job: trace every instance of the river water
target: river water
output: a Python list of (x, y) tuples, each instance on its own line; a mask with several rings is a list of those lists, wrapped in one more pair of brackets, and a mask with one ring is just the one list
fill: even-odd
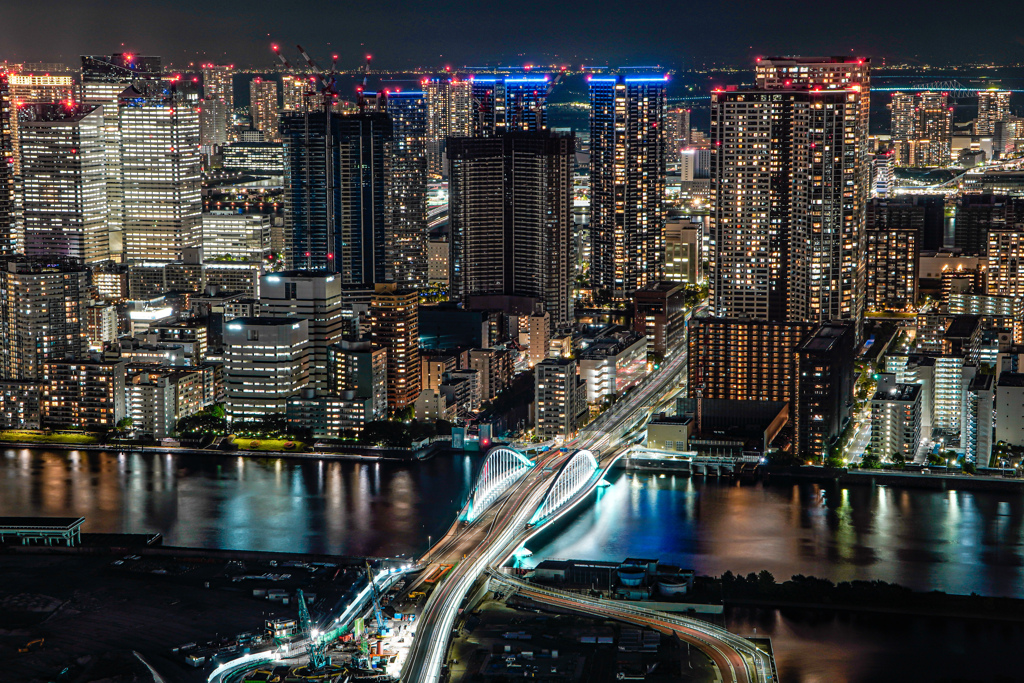
[[(1024, 495), (870, 487), (826, 488), (811, 484), (736, 485), (668, 475), (616, 473), (596, 497), (554, 528), (528, 543), (533, 563), (545, 558), (620, 560), (628, 556), (654, 558), (709, 574), (769, 570), (781, 581), (797, 573), (840, 580), (881, 579), (917, 588), (1024, 598)], [(367, 464), (231, 457), (10, 450), (0, 452), (0, 515), (85, 516), (85, 532), (160, 532), (167, 544), (200, 547), (386, 556), (417, 555), (448, 528), (470, 489), (481, 456), (440, 456), (424, 462)], [(975, 680), (1017, 680), (1021, 677), (1008, 655), (1024, 637), (1024, 625), (970, 620), (732, 609), (725, 615), (728, 627), (739, 634), (771, 635), (784, 683)]]

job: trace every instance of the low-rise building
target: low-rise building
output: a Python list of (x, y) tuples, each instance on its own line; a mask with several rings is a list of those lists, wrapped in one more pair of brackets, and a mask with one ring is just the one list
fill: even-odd
[(647, 338), (631, 331), (612, 334), (607, 337), (596, 340), (579, 354), (580, 377), (586, 382), (587, 400), (592, 403), (599, 402), (612, 395), (618, 396), (642, 380), (647, 372)]
[(339, 438), (347, 432), (361, 432), (366, 423), (374, 420), (372, 397), (358, 397), (354, 391), (344, 392), (340, 395), (316, 395), (316, 389), (306, 387), (299, 395), (288, 399), (285, 413), (287, 421), (296, 429), (308, 429), (314, 438)]
[(634, 331), (647, 337), (647, 351), (666, 358), (684, 347), (686, 326), (685, 285), (676, 282), (660, 281), (634, 292)]
[(999, 375), (995, 391), (995, 406), (997, 414), (995, 433), (995, 441), (1017, 446), (1024, 446), (1024, 373), (1014, 372), (1004, 372)]
[(586, 391), (586, 383), (578, 376), (576, 359), (567, 358), (547, 358), (534, 366), (535, 378), (536, 424), (535, 433), (542, 438), (562, 437), (568, 439), (575, 435), (585, 422), (587, 414)]
[(123, 360), (109, 361), (90, 359), (48, 361), (42, 364), (41, 396), (40, 401), (41, 425), (47, 428), (70, 429), (76, 428), (101, 431), (113, 430), (121, 419), (127, 416), (125, 396), (125, 364)]
[(908, 461), (914, 460), (921, 438), (921, 385), (897, 383), (894, 375), (886, 373), (880, 376), (876, 391), (871, 401), (872, 430), (870, 446), (873, 453), (881, 458), (888, 458), (897, 453)]
[(298, 395), (309, 381), (309, 334), (306, 319), (257, 317), (253, 318), (236, 318), (226, 325), (224, 340), (224, 358), (227, 396), (226, 410), (230, 420), (259, 419), (266, 415), (286, 413), (288, 399)]

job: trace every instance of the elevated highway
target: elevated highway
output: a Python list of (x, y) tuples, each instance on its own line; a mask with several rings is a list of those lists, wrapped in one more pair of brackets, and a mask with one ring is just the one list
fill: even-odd
[[(679, 375), (685, 367), (686, 354), (676, 354), (658, 373), (652, 374), (566, 444), (564, 449), (541, 453), (532, 466), (522, 466), (522, 472), (506, 456), (497, 472), (505, 484), (500, 491), (485, 485), (486, 494), (479, 498), (490, 502), (485, 510), (477, 503), (470, 516), (465, 509), (459, 520), (421, 561), (453, 565), (451, 570), (440, 580), (419, 617), (416, 636), (400, 678), (407, 683), (433, 683), (439, 680), (453, 626), (477, 581), (502, 564), (531, 537), (586, 499), (601, 480), (601, 476), (627, 451), (653, 411), (675, 392)], [(755, 648), (747, 641), (708, 624), (718, 634), (705, 645), (725, 681), (770, 682), (771, 673), (750, 673), (737, 644), (740, 640), (748, 649)], [(630, 615), (631, 620), (647, 619), (652, 627), (677, 632), (674, 617), (653, 613), (642, 616)], [(712, 636), (693, 634), (695, 646)]]

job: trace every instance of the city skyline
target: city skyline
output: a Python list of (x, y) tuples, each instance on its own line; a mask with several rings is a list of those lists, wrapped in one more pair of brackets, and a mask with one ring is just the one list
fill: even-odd
[[(302, 43), (318, 54), (339, 53), (341, 65), (356, 69), (367, 52), (374, 55), (375, 63), (388, 68), (530, 62), (608, 65), (650, 59), (673, 66), (686, 66), (709, 61), (744, 65), (760, 54), (855, 54), (911, 63), (971, 61), (1009, 63), (1024, 60), (1024, 41), (1012, 31), (1013, 22), (995, 22), (984, 45), (933, 40), (947, 28), (945, 17), (959, 9), (952, 1), (942, 0), (914, 20), (917, 30), (909, 33), (902, 23), (871, 22), (834, 24), (829, 13), (796, 4), (782, 12), (777, 7), (742, 1), (728, 6), (676, 7), (654, 4), (631, 7), (603, 2), (582, 12), (570, 2), (530, 2), (513, 6), (451, 2), (423, 6), (392, 2), (368, 6), (310, 6), (301, 11), (282, 13), (270, 2), (212, 4), (186, 0), (170, 5), (149, 0), (134, 3), (114, 2), (87, 6), (61, 0), (48, 7), (47, 21), (41, 22), (38, 8), (23, 3), (6, 8), (0, 39), (12, 61), (48, 61), (56, 57), (72, 63), (77, 55), (100, 51), (136, 50), (149, 54), (161, 54), (177, 67), (211, 61), (255, 66), (276, 64), (267, 45)], [(862, 16), (885, 16), (891, 6), (876, 0), (861, 5)], [(989, 7), (994, 14), (1012, 14), (1014, 2), (999, 0)], [(134, 22), (130, 32), (121, 26), (125, 13), (148, 16), (147, 22)], [(171, 27), (188, 25), (187, 34)], [(565, 31), (566, 19), (573, 23), (573, 30)], [(706, 31), (696, 27), (729, 28)]]

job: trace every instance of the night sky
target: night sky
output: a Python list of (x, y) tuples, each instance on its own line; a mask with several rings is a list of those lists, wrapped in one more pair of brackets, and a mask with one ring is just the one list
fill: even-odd
[(78, 54), (127, 50), (158, 55), (178, 66), (210, 60), (263, 67), (275, 64), (267, 45), (274, 40), (284, 45), (290, 57), (299, 42), (324, 61), (337, 51), (342, 69), (358, 67), (365, 52), (373, 53), (375, 65), (397, 69), (419, 66), (543, 63), (631, 64), (652, 63), (684, 68), (713, 61), (748, 65), (756, 54), (858, 54), (895, 61), (942, 63), (986, 59), (1003, 63), (1024, 61), (1024, 1), (994, 0), (978, 5), (949, 0), (909, 3), (875, 0), (841, 2), (797, 0), (712, 0), (708, 2), (622, 0), (489, 2), (368, 0), (365, 4), (347, 1), (231, 0), (0, 0), (0, 58), (12, 61), (61, 61), (76, 64)]

